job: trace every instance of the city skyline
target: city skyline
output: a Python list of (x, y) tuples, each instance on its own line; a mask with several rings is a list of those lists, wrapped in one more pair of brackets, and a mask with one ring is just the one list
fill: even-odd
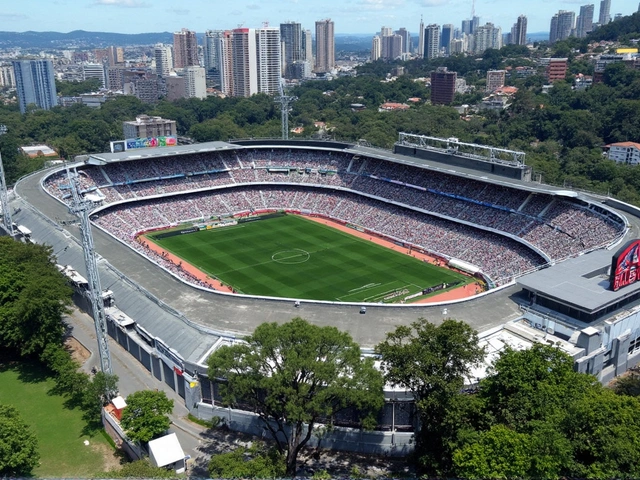
[[(472, 2), (467, 0), (358, 0), (347, 3), (337, 0), (326, 0), (320, 4), (298, 0), (266, 0), (255, 2), (222, 3), (212, 12), (210, 3), (203, 0), (192, 0), (186, 7), (169, 0), (57, 0), (50, 2), (35, 0), (31, 2), (13, 3), (5, 6), (0, 14), (0, 21), (11, 26), (11, 31), (51, 31), (66, 32), (77, 30), (115, 32), (120, 33), (175, 32), (184, 27), (200, 33), (210, 29), (259, 28), (267, 21), (271, 27), (290, 21), (301, 23), (303, 29), (313, 29), (316, 21), (325, 18), (333, 18), (336, 34), (375, 34), (383, 24), (396, 29), (404, 28), (417, 34), (420, 15), (426, 24), (453, 24), (457, 27), (462, 20), (471, 18)], [(475, 0), (475, 15), (481, 17), (481, 23), (490, 22), (507, 32), (519, 15), (527, 15), (529, 32), (548, 32), (550, 18), (560, 10), (578, 11), (587, 2), (580, 0), (545, 2), (538, 0), (524, 4), (502, 0)], [(617, 13), (628, 15), (638, 10), (638, 0), (612, 0), (610, 12), (612, 17)]]

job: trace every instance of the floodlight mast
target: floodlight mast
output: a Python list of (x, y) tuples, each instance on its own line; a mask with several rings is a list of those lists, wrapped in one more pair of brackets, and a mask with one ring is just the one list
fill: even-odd
[(285, 94), (284, 87), (284, 81), (282, 78), (279, 85), (279, 96), (275, 97), (274, 102), (279, 103), (281, 107), (281, 118), (282, 140), (288, 140), (289, 136), (289, 132), (288, 119), (291, 102), (292, 103), (297, 100), (297, 96), (289, 96)]
[(72, 195), (72, 202), (69, 208), (69, 212), (79, 217), (83, 251), (88, 283), (88, 294), (92, 307), (101, 367), (101, 371), (106, 374), (112, 374), (112, 365), (108, 341), (108, 336), (102, 291), (95, 255), (95, 251), (89, 217), (89, 213), (93, 207), (92, 202), (81, 198), (77, 181), (77, 172), (71, 172), (67, 167), (67, 174)]
[[(0, 208), (2, 208), (2, 221), (5, 229), (9, 235), (13, 237), (15, 233), (8, 200), (8, 195), (2, 158), (0, 152)], [(5, 125), (0, 125), (0, 135), (6, 133), (7, 129)]]

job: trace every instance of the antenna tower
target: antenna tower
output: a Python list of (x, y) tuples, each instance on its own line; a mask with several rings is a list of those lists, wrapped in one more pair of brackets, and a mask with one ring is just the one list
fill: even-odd
[(275, 103), (279, 103), (281, 107), (281, 118), (282, 140), (289, 140), (289, 133), (288, 118), (290, 109), (290, 105), (297, 100), (297, 96), (289, 96), (285, 94), (284, 89), (284, 80), (281, 78), (279, 86), (279, 96), (275, 97), (274, 100)]
[(472, 18), (472, 21), (475, 16), (475, 0), (472, 0), (472, 5), (471, 20)]
[(91, 302), (98, 345), (101, 371), (106, 374), (112, 374), (112, 365), (108, 341), (108, 336), (102, 291), (95, 254), (94, 246), (89, 217), (89, 213), (93, 207), (92, 202), (83, 199), (80, 195), (77, 177), (77, 172), (70, 172), (67, 165), (67, 174), (73, 198), (69, 211), (80, 219), (80, 228), (82, 236), (82, 245), (88, 279), (88, 289), (87, 294)]
[[(2, 221), (5, 229), (10, 236), (14, 237), (13, 221), (12, 221), (8, 198), (7, 188), (1, 154), (0, 155), (0, 206), (2, 209)], [(7, 130), (6, 125), (0, 125), (0, 135), (5, 134)]]

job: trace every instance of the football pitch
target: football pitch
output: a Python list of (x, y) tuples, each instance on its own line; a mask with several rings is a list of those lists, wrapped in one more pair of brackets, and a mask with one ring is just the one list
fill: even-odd
[(425, 262), (319, 223), (295, 215), (284, 215), (276, 217), (260, 218), (230, 226), (161, 238), (163, 232), (155, 232), (146, 238), (208, 274), (231, 286), (238, 292), (253, 295), (348, 302), (398, 303), (408, 296), (443, 283), (462, 285), (472, 282), (471, 278)]

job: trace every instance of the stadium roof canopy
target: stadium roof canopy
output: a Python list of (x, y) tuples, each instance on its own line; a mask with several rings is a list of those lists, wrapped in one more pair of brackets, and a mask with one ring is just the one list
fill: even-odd
[[(122, 152), (90, 154), (84, 157), (84, 162), (91, 165), (104, 165), (118, 162), (136, 160), (147, 158), (160, 158), (164, 156), (172, 156), (188, 154), (211, 152), (243, 148), (226, 142), (216, 141), (197, 144), (166, 147), (149, 148), (133, 149)], [(81, 160), (77, 156), (76, 159)]]
[(607, 250), (598, 250), (563, 262), (553, 266), (524, 276), (518, 279), (517, 284), (524, 289), (536, 295), (536, 303), (586, 321), (592, 321), (614, 312), (626, 306), (640, 298), (640, 281), (615, 291), (610, 289), (609, 272), (614, 252)]

